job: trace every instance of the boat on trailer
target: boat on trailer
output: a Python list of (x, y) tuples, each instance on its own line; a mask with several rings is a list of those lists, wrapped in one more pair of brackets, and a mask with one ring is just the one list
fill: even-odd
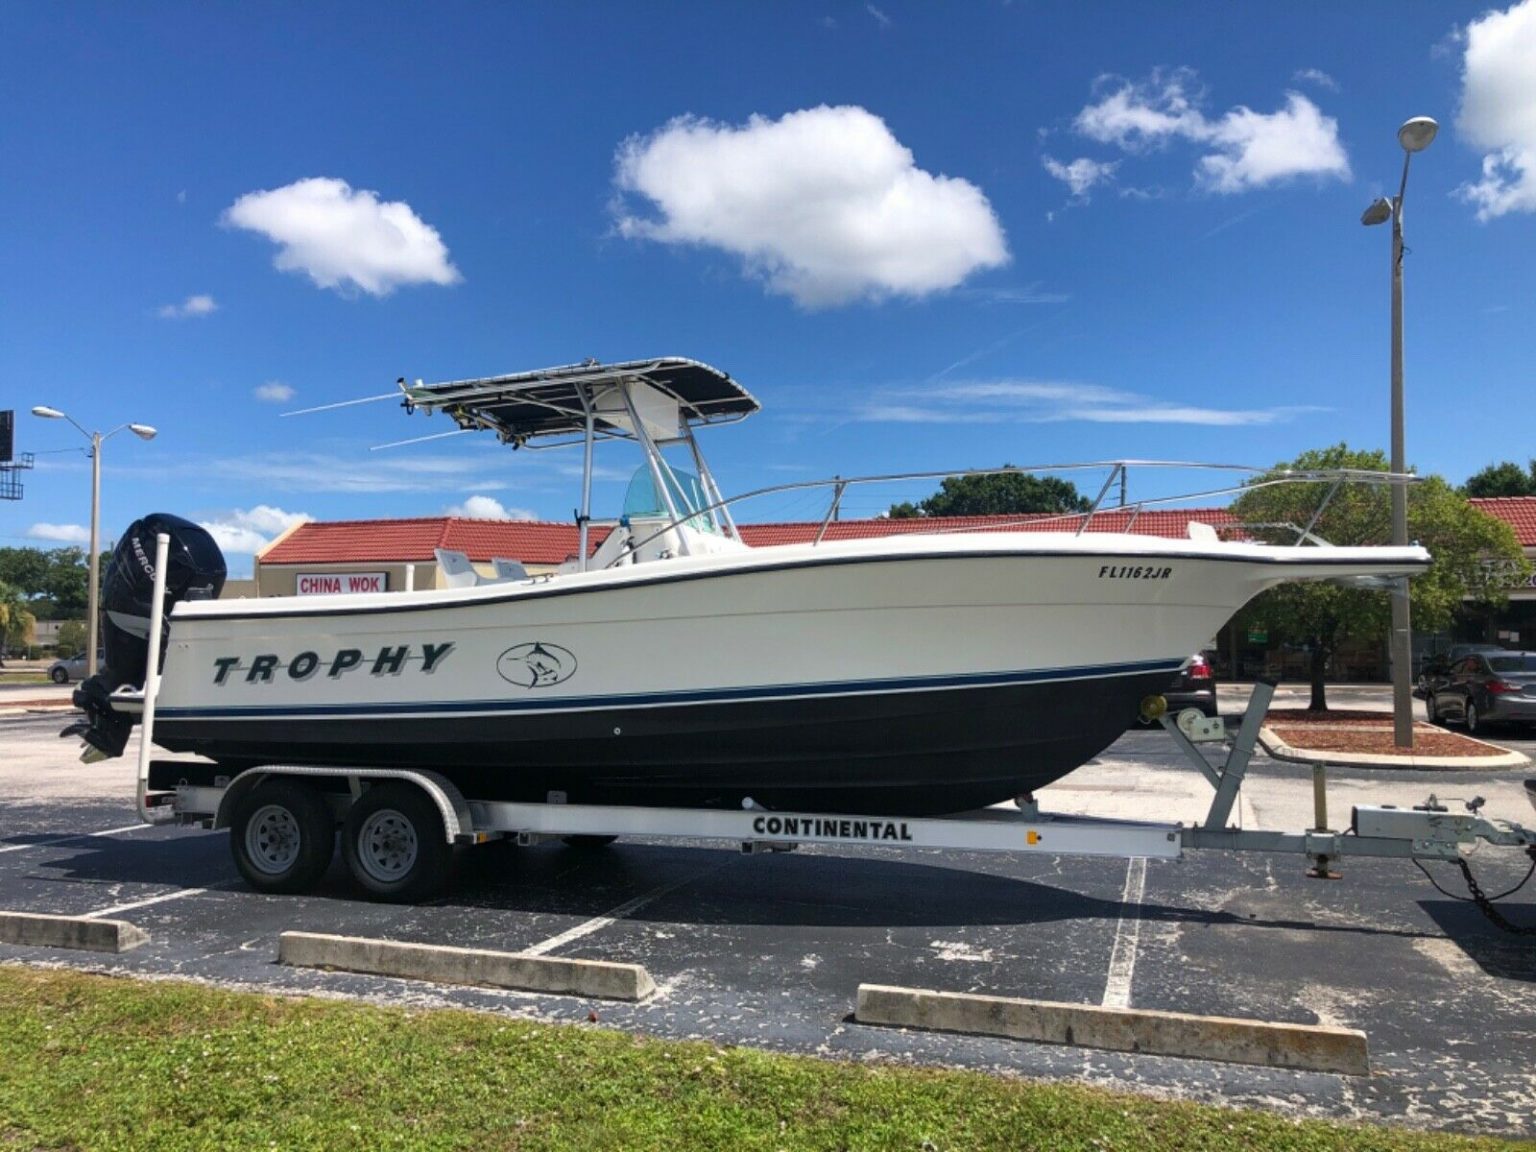
[[(480, 379), (399, 385), (406, 411), (447, 415), (461, 430), (488, 432), (512, 448), (579, 445), (583, 458), (578, 553), (555, 573), (419, 591), (218, 601), (223, 559), (197, 526), (159, 514), (136, 523), (117, 546), (106, 590), (107, 669), (78, 692), (88, 756), (120, 755), (142, 704), (151, 614), (143, 587), (158, 532), (171, 535), (162, 665), (152, 738), (161, 748), (204, 756), (223, 779), (266, 764), (432, 772), (483, 801), (766, 810), (927, 816), (970, 810), (1035, 792), (1103, 751), (1196, 650), (1256, 594), (1288, 580), (1379, 582), (1420, 573), (1430, 561), (1422, 547), (1330, 547), (1302, 529), (1295, 545), (1224, 539), (1201, 525), (1186, 539), (1090, 530), (1098, 510), (1063, 519), (1057, 531), (932, 532), (749, 548), (700, 450), (695, 430), (751, 416), (759, 403), (728, 374), (691, 359), (665, 358), (614, 364), (591, 363)], [(610, 440), (637, 444), (644, 458), (625, 510), (600, 539), (590, 508), (596, 453)], [(854, 480), (829, 481), (834, 509)]]

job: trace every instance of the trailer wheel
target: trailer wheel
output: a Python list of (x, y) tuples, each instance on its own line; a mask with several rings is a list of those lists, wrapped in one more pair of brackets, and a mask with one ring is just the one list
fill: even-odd
[(579, 850), (590, 850), (605, 847), (613, 843), (619, 838), (615, 835), (575, 834), (562, 837), (564, 845)]
[(288, 894), (309, 891), (321, 879), (333, 859), (336, 835), (334, 816), (317, 789), (290, 780), (274, 779), (259, 784), (239, 800), (232, 815), (230, 841), (234, 861), (241, 874), (254, 889), (263, 893)]
[(453, 856), (440, 815), (430, 799), (415, 785), (393, 781), (372, 786), (350, 808), (343, 829), (343, 853), (355, 882), (373, 899), (403, 903), (419, 901), (439, 891), (447, 881)]

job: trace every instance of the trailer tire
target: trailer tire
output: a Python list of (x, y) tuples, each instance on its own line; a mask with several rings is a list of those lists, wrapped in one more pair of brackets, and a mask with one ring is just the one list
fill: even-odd
[(343, 826), (342, 852), (353, 878), (370, 899), (409, 904), (432, 896), (448, 882), (453, 856), (440, 813), (427, 795), (417, 786), (400, 780), (373, 785), (352, 805)]
[(271, 779), (260, 783), (239, 799), (230, 821), (230, 844), (236, 867), (250, 886), (262, 893), (290, 894), (310, 891), (326, 873), (334, 856), (337, 824), (329, 806), (316, 788), (293, 780)]
[(592, 850), (602, 848), (612, 844), (618, 839), (618, 835), (586, 834), (575, 834), (562, 837), (564, 845), (579, 850)]

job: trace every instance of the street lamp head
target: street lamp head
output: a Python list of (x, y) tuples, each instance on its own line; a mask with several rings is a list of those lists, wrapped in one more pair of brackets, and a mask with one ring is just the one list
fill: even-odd
[(134, 423), (128, 425), (129, 430), (141, 439), (147, 441), (153, 439), (157, 434), (157, 429), (149, 425)]
[(1421, 151), (1428, 147), (1438, 133), (1438, 123), (1431, 117), (1415, 117), (1405, 122), (1399, 129), (1397, 134), (1400, 145), (1408, 154)]
[(32, 414), (37, 417), (53, 419), (62, 419), (66, 418), (65, 413), (56, 409), (46, 406), (34, 406), (31, 410)]
[(1393, 212), (1393, 205), (1391, 200), (1385, 197), (1378, 197), (1365, 211), (1361, 217), (1361, 223), (1368, 226), (1381, 224), (1391, 219)]

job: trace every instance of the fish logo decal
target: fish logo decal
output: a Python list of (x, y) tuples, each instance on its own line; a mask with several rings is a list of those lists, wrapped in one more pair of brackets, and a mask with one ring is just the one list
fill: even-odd
[(577, 662), (575, 655), (563, 647), (546, 642), (538, 641), (514, 646), (504, 651), (497, 660), (497, 674), (510, 683), (528, 689), (551, 687), (568, 679), (576, 672)]

